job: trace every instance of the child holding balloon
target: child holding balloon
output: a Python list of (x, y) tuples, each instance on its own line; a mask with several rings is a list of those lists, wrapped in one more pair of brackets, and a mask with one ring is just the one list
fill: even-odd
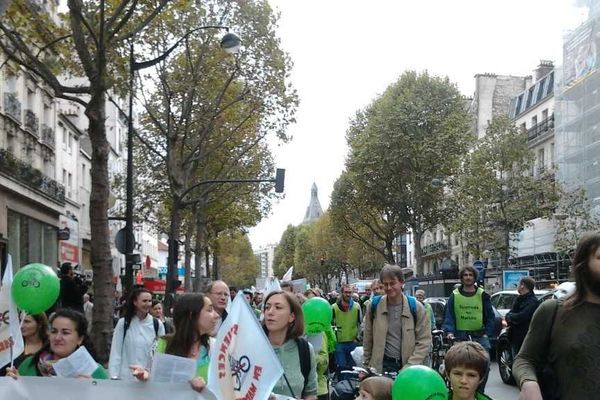
[(457, 343), (450, 348), (446, 354), (444, 362), (446, 371), (451, 387), (448, 398), (450, 400), (491, 400), (491, 398), (481, 393), (477, 392), (478, 387), (485, 375), (489, 364), (489, 357), (487, 351), (478, 342), (466, 341)]

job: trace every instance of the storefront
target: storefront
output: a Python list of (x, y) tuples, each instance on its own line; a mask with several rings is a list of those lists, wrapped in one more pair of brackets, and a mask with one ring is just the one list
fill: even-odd
[(9, 209), (7, 214), (8, 248), (8, 253), (12, 255), (13, 266), (15, 270), (29, 263), (38, 262), (56, 268), (58, 259), (58, 248), (57, 227), (40, 221), (16, 212)]

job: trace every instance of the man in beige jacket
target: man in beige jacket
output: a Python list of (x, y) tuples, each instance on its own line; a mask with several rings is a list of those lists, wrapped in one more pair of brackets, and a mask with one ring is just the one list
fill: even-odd
[(416, 318), (411, 311), (408, 299), (402, 292), (404, 281), (402, 269), (396, 265), (385, 265), (380, 273), (380, 281), (385, 290), (385, 294), (379, 301), (373, 313), (372, 307), (367, 307), (364, 320), (363, 361), (365, 366), (374, 368), (380, 372), (396, 372), (405, 366), (422, 364), (428, 355), (431, 342), (431, 335), (430, 324), (424, 306), (416, 301)]

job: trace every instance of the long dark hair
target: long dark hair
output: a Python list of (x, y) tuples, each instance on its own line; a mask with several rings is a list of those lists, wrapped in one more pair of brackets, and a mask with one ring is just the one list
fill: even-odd
[[(49, 322), (46, 315), (43, 311), (42, 313), (33, 315), (28, 315), (35, 321), (37, 325), (37, 329), (36, 333), (42, 343), (43, 347), (48, 341)], [(22, 317), (25, 318), (25, 316)]]
[(175, 333), (164, 336), (167, 342), (166, 353), (183, 357), (187, 357), (194, 343), (197, 341), (209, 350), (209, 334), (198, 335), (198, 320), (202, 310), (206, 303), (205, 299), (207, 295), (200, 293), (187, 293), (178, 297), (173, 310), (173, 320), (175, 328)]
[(130, 324), (132, 319), (135, 314), (135, 308), (134, 301), (137, 300), (141, 293), (149, 293), (152, 297), (152, 292), (147, 289), (143, 288), (138, 288), (133, 290), (129, 296), (125, 305), (125, 313), (124, 317), (125, 321), (124, 321), (127, 326)]
[[(76, 331), (79, 337), (84, 337), (81, 346), (84, 346), (95, 360), (95, 353), (87, 335), (88, 323), (83, 313), (73, 309), (64, 308), (58, 310), (51, 315), (49, 319), (50, 328), (56, 318), (61, 317), (66, 318), (74, 322)], [(51, 351), (50, 344), (47, 340), (46, 342), (40, 350), (33, 355), (32, 362), (36, 369), (38, 377), (42, 375), (38, 368), (38, 365), (41, 354)]]
[(575, 293), (566, 300), (565, 300), (564, 304), (567, 309), (571, 309), (583, 303), (587, 295), (589, 290), (587, 286), (593, 279), (588, 263), (590, 258), (600, 246), (600, 233), (593, 233), (585, 236), (578, 243), (572, 263), (572, 274), (575, 280), (576, 286)]
[[(302, 336), (304, 333), (304, 319), (301, 305), (295, 296), (285, 291), (271, 291), (264, 300), (264, 309), (266, 313), (266, 306), (269, 299), (275, 295), (283, 295), (295, 317), (294, 321), (290, 324), (288, 326), (285, 340), (295, 339)], [(268, 330), (265, 324), (265, 320), (263, 320), (263, 328), (268, 337)]]

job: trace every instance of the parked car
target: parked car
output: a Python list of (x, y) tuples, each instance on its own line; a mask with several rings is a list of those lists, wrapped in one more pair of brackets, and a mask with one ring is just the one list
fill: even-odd
[[(509, 312), (513, 305), (515, 301), (519, 295), (517, 290), (506, 290), (497, 292), (491, 295), (491, 299), (492, 303), (496, 308), (503, 318), (508, 312)], [(536, 297), (541, 300), (543, 296), (547, 295), (551, 290), (534, 290)]]
[(441, 329), (443, 322), (445, 314), (445, 307), (447, 302), (447, 298), (441, 297), (432, 297), (424, 299), (424, 302), (430, 304), (432, 308), (437, 329)]

